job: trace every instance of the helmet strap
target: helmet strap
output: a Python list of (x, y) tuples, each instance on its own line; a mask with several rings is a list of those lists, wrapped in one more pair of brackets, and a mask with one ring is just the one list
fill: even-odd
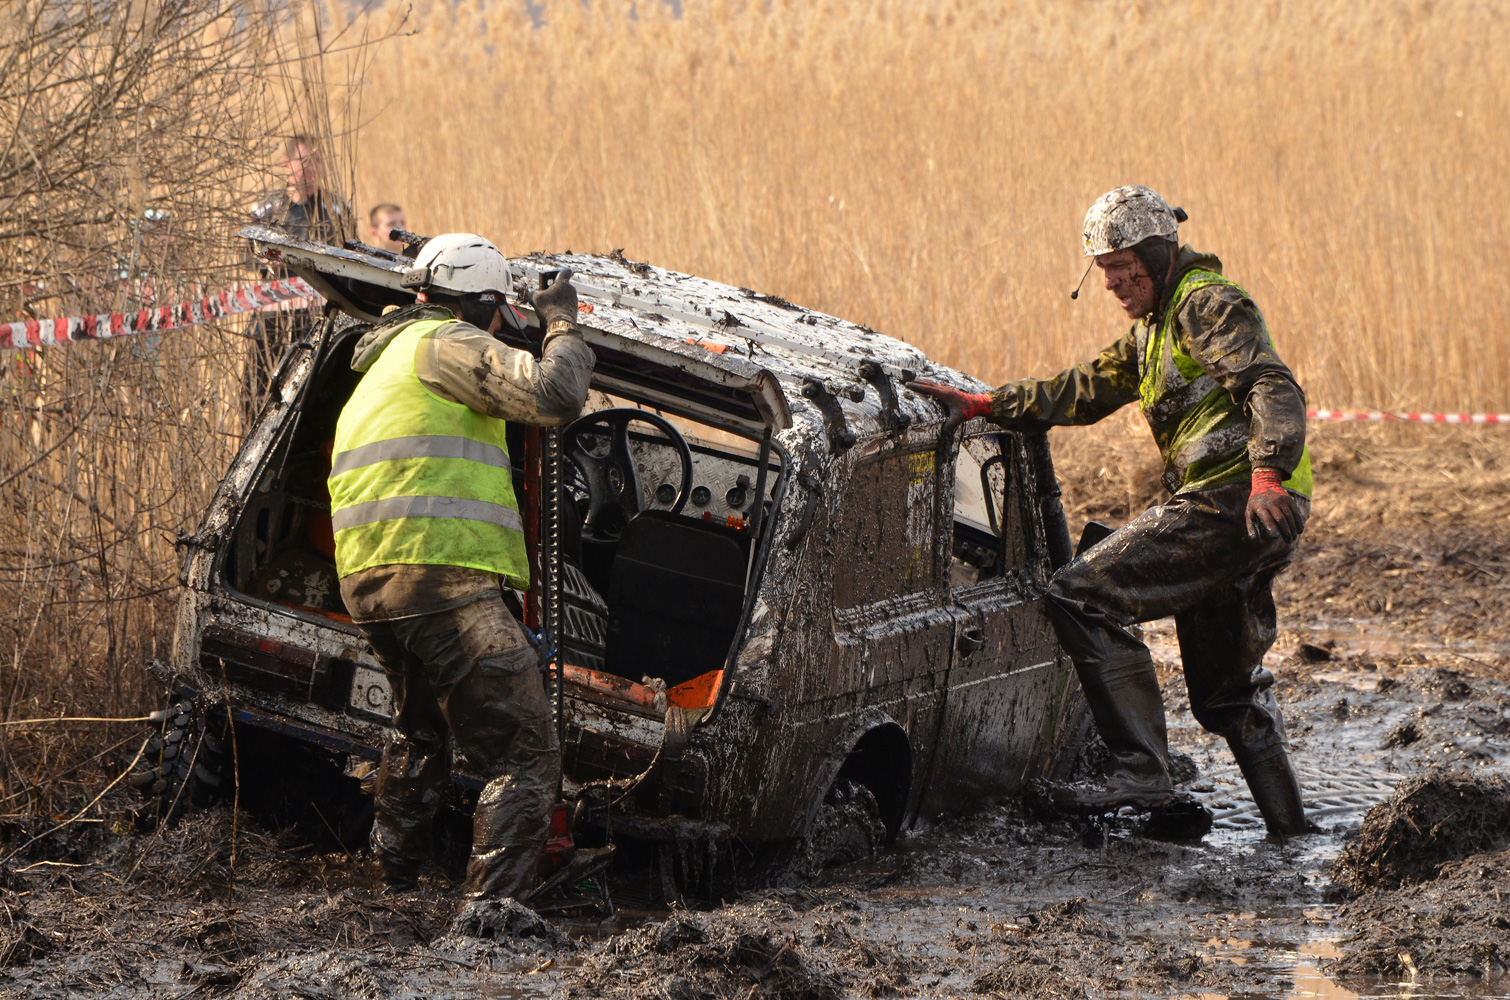
[(1176, 255), (1177, 243), (1167, 237), (1149, 237), (1133, 247), (1133, 251), (1143, 264), (1154, 286), (1157, 301), (1162, 301), (1171, 272)]

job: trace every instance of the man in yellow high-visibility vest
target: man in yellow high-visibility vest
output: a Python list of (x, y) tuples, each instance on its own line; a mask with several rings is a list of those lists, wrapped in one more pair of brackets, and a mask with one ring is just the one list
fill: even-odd
[(1170, 615), (1176, 621), (1191, 710), (1199, 723), (1226, 738), (1271, 834), (1286, 836), (1311, 831), (1286, 749), (1282, 717), (1263, 658), (1277, 634), (1271, 579), (1290, 562), (1310, 511), (1313, 471), (1306, 446), (1305, 395), (1277, 352), (1261, 313), (1246, 292), (1223, 274), (1220, 260), (1178, 243), (1177, 228), (1185, 216), (1148, 187), (1126, 185), (1104, 194), (1086, 214), (1083, 247), (1134, 326), (1096, 358), (1047, 379), (1024, 379), (981, 395), (918, 379), (911, 387), (946, 404), (955, 421), (982, 417), (1015, 432), (1094, 423), (1129, 403), (1139, 403), (1164, 458), (1164, 485), (1172, 494), (1055, 572), (1044, 606), (1075, 667), (1110, 759), (1104, 781), (1053, 786), (1052, 798), (1064, 808), (1093, 811), (1165, 805), (1173, 798), (1163, 701), (1150, 652), (1130, 626)]
[(395, 732), (383, 755), (371, 842), (390, 888), (412, 888), (428, 851), (430, 827), (451, 769), (448, 733), (472, 770), (488, 779), (477, 803), (466, 891), (474, 900), (512, 898), (532, 890), (561, 774), (560, 749), (534, 651), (502, 597), (501, 583), (526, 590), (531, 580), (505, 436), (506, 420), (550, 427), (577, 416), (586, 399), (594, 358), (575, 325), (578, 298), (566, 271), (532, 299), (543, 333), (541, 357), (508, 346), (492, 336), (506, 325), (521, 330), (525, 321), (503, 299), (512, 279), (507, 260), (490, 242), (472, 234), (449, 234), (429, 240), (416, 259), (412, 282), (428, 300), (391, 313), (358, 342), (351, 365), (365, 374), (338, 419), (329, 483), (337, 565), (345, 605), (369, 640), (392, 688)]

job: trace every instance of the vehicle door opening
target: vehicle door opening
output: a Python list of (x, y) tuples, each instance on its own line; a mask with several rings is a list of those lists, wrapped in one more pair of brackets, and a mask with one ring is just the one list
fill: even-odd
[[(603, 373), (616, 392), (593, 391), (583, 415), (562, 430), (564, 485), (560, 535), (564, 613), (561, 638), (567, 694), (619, 712), (662, 719), (668, 703), (707, 715), (723, 690), (725, 669), (757, 580), (760, 552), (782, 484), (783, 450), (744, 422), (724, 419), (710, 406), (696, 413), (655, 408), (632, 393), (634, 375), (605, 366)], [(263, 463), (221, 550), (219, 577), (228, 590), (273, 610), (313, 618), (355, 632), (340, 597), (326, 485), (336, 420), (361, 377), (349, 364), (363, 326), (350, 326), (330, 331), (295, 413)], [(343, 703), (351, 671), (321, 671), (319, 658), (278, 656), (278, 651), (238, 646), (238, 637), (207, 635), (203, 654), (225, 661), (231, 680), (334, 707)], [(528, 440), (532, 429), (510, 425), (509, 440), (517, 493), (526, 516), (533, 560), (539, 553), (538, 500), (538, 459)], [(527, 626), (540, 628), (534, 589), (515, 596)], [(589, 767), (581, 780), (601, 776), (602, 767)]]

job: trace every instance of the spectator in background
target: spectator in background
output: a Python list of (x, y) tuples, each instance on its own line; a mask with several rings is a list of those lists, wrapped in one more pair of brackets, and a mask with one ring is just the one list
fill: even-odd
[[(350, 204), (323, 189), (323, 156), (314, 136), (300, 132), (288, 138), (283, 144), (283, 166), (286, 177), (283, 191), (268, 193), (250, 212), (254, 224), (283, 231), (297, 238), (341, 247), (350, 215)], [(318, 301), (303, 308), (288, 302), (274, 311), (265, 311), (252, 331), (257, 347), (250, 371), (250, 395), (253, 406), (260, 405), (260, 397), (269, 383), (285, 350), (294, 342), (309, 338), (321, 316)], [(264, 266), (263, 275), (269, 279), (288, 277), (290, 273), (278, 265)]]
[(371, 246), (401, 254), (405, 249), (405, 244), (389, 238), (389, 233), (394, 229), (407, 229), (406, 217), (403, 208), (393, 203), (381, 203), (374, 206), (369, 213), (369, 227), (367, 243)]
[(287, 181), (282, 192), (268, 194), (252, 211), (253, 220), (258, 224), (283, 230), (296, 237), (340, 246), (344, 225), (351, 209), (340, 197), (332, 197), (322, 189), (323, 157), (314, 136), (300, 133), (285, 140), (283, 164)]

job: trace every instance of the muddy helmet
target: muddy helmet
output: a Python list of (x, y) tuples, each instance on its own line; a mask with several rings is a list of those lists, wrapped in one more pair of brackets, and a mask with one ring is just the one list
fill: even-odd
[(1170, 207), (1157, 193), (1145, 186), (1133, 185), (1116, 188), (1099, 197), (1086, 214), (1083, 227), (1084, 257), (1094, 257), (1134, 246), (1151, 237), (1162, 237), (1172, 241), (1176, 239), (1178, 224), (1188, 218), (1183, 209)]
[(404, 276), (403, 283), (405, 287), (463, 298), (490, 292), (501, 292), (511, 287), (511, 271), (507, 260), (495, 245), (483, 237), (468, 233), (453, 233), (437, 236), (426, 242), (416, 258), (414, 267)]

